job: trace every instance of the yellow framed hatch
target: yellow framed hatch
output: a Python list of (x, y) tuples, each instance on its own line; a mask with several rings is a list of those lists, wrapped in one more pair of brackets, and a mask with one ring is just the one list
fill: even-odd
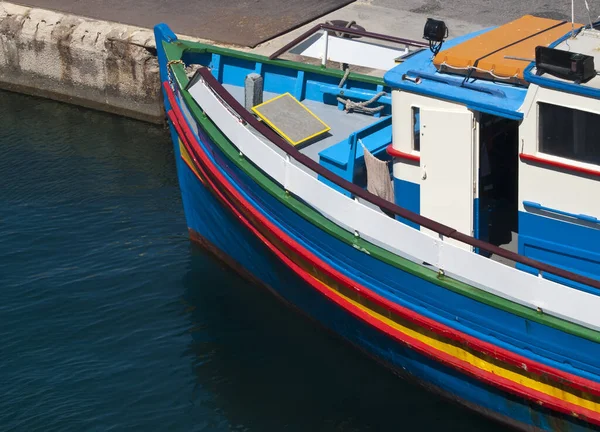
[(257, 115), (270, 127), (291, 144), (296, 146), (329, 131), (331, 128), (320, 119), (304, 105), (289, 93), (285, 93), (253, 107), (252, 111)]

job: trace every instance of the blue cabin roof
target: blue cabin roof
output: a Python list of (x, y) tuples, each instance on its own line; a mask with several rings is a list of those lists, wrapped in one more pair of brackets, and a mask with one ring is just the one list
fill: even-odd
[[(433, 63), (433, 57), (431, 51), (424, 50), (415, 54), (399, 65), (388, 71), (384, 77), (385, 83), (391, 87), (414, 93), (465, 104), (468, 108), (478, 111), (518, 120), (523, 119), (523, 113), (518, 111), (524, 101), (528, 88), (519, 85), (473, 78), (465, 82), (465, 77), (448, 73), (440, 73)], [(489, 31), (496, 27), (492, 27), (455, 38), (446, 42), (443, 48), (450, 48)], [(402, 78), (405, 74), (412, 78), (420, 77), (422, 81), (418, 83)]]

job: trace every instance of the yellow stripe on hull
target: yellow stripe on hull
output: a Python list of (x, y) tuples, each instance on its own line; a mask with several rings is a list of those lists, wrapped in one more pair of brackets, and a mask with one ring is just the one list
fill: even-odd
[(567, 390), (548, 382), (544, 382), (535, 378), (542, 378), (537, 375), (529, 374), (524, 370), (511, 367), (503, 367), (498, 361), (494, 362), (482, 355), (478, 355), (471, 351), (455, 344), (450, 340), (444, 340), (438, 335), (432, 332), (421, 332), (393, 320), (367, 307), (363, 304), (346, 296), (329, 286), (324, 284), (331, 292), (349, 302), (364, 312), (388, 326), (439, 351), (466, 362), (478, 368), (540, 392), (567, 402), (600, 413), (600, 402), (593, 395), (585, 394), (575, 394), (576, 390), (571, 389)]
[(179, 148), (182, 159), (185, 161), (188, 166), (196, 175), (203, 184), (205, 184), (205, 182), (203, 178), (200, 173), (195, 166), (193, 161), (187, 150), (181, 140), (179, 139), (178, 144), (179, 142)]

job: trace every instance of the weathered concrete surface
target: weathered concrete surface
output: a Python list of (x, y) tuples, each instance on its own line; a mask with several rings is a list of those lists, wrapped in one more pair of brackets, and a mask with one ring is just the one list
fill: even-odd
[[(334, 20), (353, 21), (368, 31), (422, 41), (423, 29), (427, 16), (420, 13), (407, 11), (380, 6), (369, 0), (360, 0), (343, 8), (326, 15), (321, 20), (315, 21), (275, 39), (265, 42), (252, 51), (264, 55), (269, 55), (313, 26), (317, 23)], [(474, 23), (463, 19), (442, 17), (448, 26), (452, 37), (459, 36), (487, 27), (479, 23)]]
[(151, 30), (119, 24), (102, 22), (44, 10), (25, 7), (3, 2), (0, 6), (0, 88), (54, 99), (160, 124), (165, 119), (160, 100), (159, 74), (153, 35)]
[(189, 34), (196, 37), (207, 38), (218, 42), (253, 47), (330, 12), (346, 5), (355, 0), (143, 0), (15, 0), (21, 4), (35, 7), (59, 11), (101, 20), (119, 22), (151, 29), (156, 23), (165, 22), (178, 34)]

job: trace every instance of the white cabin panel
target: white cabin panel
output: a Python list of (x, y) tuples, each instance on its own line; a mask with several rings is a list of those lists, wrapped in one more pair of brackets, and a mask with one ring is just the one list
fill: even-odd
[[(421, 214), (436, 221), (451, 227), (467, 235), (472, 235), (473, 229), (473, 166), (474, 162), (473, 141), (473, 112), (466, 112), (421, 108), (421, 167), (423, 171), (423, 177), (421, 183)], [(461, 247), (470, 248), (469, 246), (457, 242)]]
[(527, 211), (523, 204), (524, 201), (535, 202), (547, 207), (570, 213), (588, 215), (600, 219), (600, 200), (596, 199), (600, 196), (600, 179), (594, 180), (588, 176), (575, 174), (567, 175), (563, 174), (555, 168), (534, 165), (527, 162), (521, 162), (519, 193), (519, 211)]
[[(393, 118), (393, 148), (398, 151), (421, 157), (420, 149), (415, 149), (415, 136), (413, 115), (414, 110), (429, 109), (466, 113), (470, 113), (466, 106), (447, 101), (398, 90), (392, 90)], [(395, 158), (393, 166), (393, 178), (419, 186), (422, 186), (424, 172), (422, 168), (423, 162), (418, 163), (400, 158)], [(398, 197), (400, 206), (414, 209), (419, 204), (406, 205), (402, 197)], [(473, 173), (477, 173), (477, 153), (474, 157)]]
[[(414, 137), (413, 132), (414, 128), (412, 124), (412, 107), (421, 107), (421, 102), (429, 102), (433, 99), (426, 99), (418, 95), (404, 92), (397, 90), (392, 90), (392, 111), (393, 121), (392, 125), (393, 145), (393, 149), (406, 153), (413, 154), (419, 156), (419, 151), (414, 151), (413, 144)], [(394, 178), (417, 185), (421, 184), (421, 169), (418, 163), (407, 161), (403, 159), (394, 159), (393, 172)]]
[[(523, 201), (530, 201), (538, 203), (544, 206), (571, 213), (588, 215), (600, 218), (600, 200), (596, 199), (600, 194), (600, 178), (541, 164), (520, 160), (519, 165), (519, 211), (527, 211), (523, 205)], [(531, 85), (524, 105), (525, 117), (520, 127), (520, 149), (521, 153), (582, 168), (600, 171), (600, 166), (542, 153), (538, 149), (539, 114), (538, 103), (546, 103), (593, 113), (600, 115), (600, 101), (594, 99)]]

